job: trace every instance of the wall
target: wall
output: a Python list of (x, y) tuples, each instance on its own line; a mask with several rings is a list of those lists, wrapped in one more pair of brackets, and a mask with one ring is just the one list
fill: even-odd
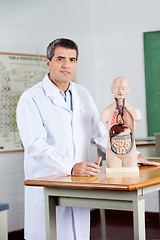
[[(159, 30), (160, 26), (159, 8), (160, 4), (159, 0), (149, 0), (141, 1), (137, 0), (130, 2), (127, 0), (115, 0), (111, 1), (101, 0), (101, 5), (99, 0), (81, 0), (77, 1), (73, 0), (37, 0), (33, 1), (15, 0), (1, 0), (0, 7), (0, 52), (10, 52), (40, 54), (45, 54), (46, 48), (49, 42), (58, 37), (67, 37), (76, 41), (79, 46), (80, 52), (80, 56), (77, 71), (77, 78), (78, 82), (86, 86), (94, 98), (97, 106), (100, 111), (114, 100), (109, 89), (113, 78), (120, 76), (126, 76), (130, 83), (131, 91), (128, 97), (128, 102), (139, 107), (142, 112), (143, 118), (137, 125), (136, 137), (147, 137), (146, 124), (144, 71), (143, 48), (143, 31)], [(24, 179), (23, 170), (23, 152), (0, 154), (0, 201), (10, 203), (10, 210), (8, 211), (9, 231), (14, 231), (23, 227), (23, 183)], [(147, 196), (146, 207), (146, 211), (158, 211), (158, 193)], [(96, 158), (97, 148), (91, 147), (91, 159), (93, 162)]]
[(0, 153), (0, 202), (5, 203), (9, 203), (8, 218), (8, 228), (9, 232), (12, 231), (23, 228), (24, 224), (23, 225), (24, 219), (23, 221), (24, 215), (24, 186), (23, 182), (24, 182), (23, 161), (23, 152), (14, 152), (9, 153)]
[(94, 34), (94, 43), (95, 65), (96, 87), (95, 100), (100, 111), (112, 102), (113, 97), (110, 90), (111, 84), (114, 78), (120, 76), (124, 76), (128, 78), (130, 86), (130, 93), (127, 98), (128, 102), (141, 110), (143, 118), (136, 126), (136, 138), (142, 138), (147, 137), (146, 112), (145, 87), (144, 66), (143, 41), (143, 32), (159, 30), (160, 26), (160, 21), (159, 12), (160, 2), (157, 0), (152, 1), (150, 0), (140, 0), (130, 1), (126, 0), (116, 1), (118, 0), (108, 1), (102, 0), (100, 5), (98, 0), (95, 0), (92, 8), (92, 25), (94, 26), (92, 30)]
[(96, 96), (95, 100), (100, 111), (108, 105), (113, 102), (113, 96), (110, 89), (112, 82), (115, 77), (122, 76), (126, 77), (128, 79), (130, 87), (130, 92), (127, 97), (127, 101), (132, 105), (139, 108), (141, 110), (143, 118), (136, 126), (136, 138), (143, 138), (147, 136), (146, 121), (146, 111), (145, 88), (144, 68), (143, 51), (143, 33), (142, 29), (137, 31), (120, 31), (103, 34), (95, 35), (95, 51), (96, 65), (95, 63), (96, 71)]

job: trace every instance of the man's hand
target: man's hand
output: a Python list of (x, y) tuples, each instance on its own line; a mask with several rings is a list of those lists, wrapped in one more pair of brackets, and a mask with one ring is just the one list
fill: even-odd
[(96, 164), (99, 166), (102, 160), (102, 156), (101, 156), (95, 161), (95, 165)]
[(146, 159), (140, 154), (138, 154), (137, 157), (137, 163), (141, 165), (145, 165), (156, 166), (160, 167), (160, 163), (158, 162), (150, 161)]
[(72, 176), (93, 176), (97, 175), (100, 171), (100, 169), (99, 165), (102, 159), (102, 157), (99, 157), (96, 161), (95, 163), (89, 162), (84, 162), (76, 163), (73, 167), (71, 173)]

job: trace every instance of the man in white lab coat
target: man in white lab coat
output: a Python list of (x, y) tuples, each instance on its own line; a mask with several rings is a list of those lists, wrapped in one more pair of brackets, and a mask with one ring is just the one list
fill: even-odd
[[(24, 167), (25, 173), (25, 179), (57, 174), (61, 174), (85, 176), (96, 175), (99, 173), (99, 158), (96, 163), (90, 162), (89, 151), (89, 147), (90, 143), (95, 143), (101, 150), (105, 152), (107, 140), (107, 133), (103, 125), (99, 120), (99, 115), (93, 100), (87, 90), (83, 87), (71, 81), (75, 72), (78, 58), (78, 47), (71, 39), (61, 39), (57, 39), (50, 43), (47, 49), (47, 65), (49, 69), (49, 73), (44, 77), (43, 81), (37, 84), (23, 93), (19, 101), (17, 108), (17, 121), (21, 139), (23, 143), (25, 151)], [(57, 236), (58, 240), (89, 240), (90, 230), (90, 213), (89, 209), (65, 207), (57, 207), (56, 211), (57, 221)], [(45, 221), (43, 188), (39, 187), (25, 187), (25, 240), (45, 240)]]

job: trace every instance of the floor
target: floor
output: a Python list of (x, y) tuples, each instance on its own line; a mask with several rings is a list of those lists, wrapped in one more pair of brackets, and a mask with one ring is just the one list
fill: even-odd
[[(123, 211), (107, 210), (106, 211), (106, 224), (107, 240), (133, 240), (133, 225), (132, 212)], [(152, 213), (147, 212), (145, 218), (146, 216), (146, 240), (160, 240), (160, 214), (158, 213)], [(92, 210), (91, 213), (91, 236), (90, 240), (101, 240), (101, 233), (100, 216), (100, 212), (97, 208), (97, 210)], [(24, 240), (23, 235), (23, 230), (18, 231), (13, 233), (9, 233), (9, 235), (8, 240)]]
[[(123, 211), (107, 210), (106, 211), (106, 226), (107, 240), (133, 240), (133, 223), (132, 212)], [(153, 213), (149, 212), (145, 214), (146, 220), (146, 239), (149, 240), (160, 240), (160, 214), (158, 213)], [(99, 210), (95, 210), (91, 212), (91, 240), (101, 240), (101, 235), (100, 218), (100, 214)]]

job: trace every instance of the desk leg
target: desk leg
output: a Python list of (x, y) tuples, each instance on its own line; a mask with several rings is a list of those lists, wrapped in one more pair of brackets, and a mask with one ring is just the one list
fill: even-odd
[(159, 193), (159, 228), (160, 226), (160, 190), (158, 191)]
[(105, 213), (105, 209), (100, 209), (100, 213), (101, 225), (101, 236), (102, 240), (106, 240), (106, 226)]
[(133, 215), (134, 231), (134, 240), (144, 240), (146, 239), (145, 234), (145, 210), (144, 199), (140, 199), (142, 200), (134, 201), (133, 204)]
[(56, 211), (55, 198), (50, 196), (48, 196), (48, 193), (47, 195), (45, 191), (45, 213), (46, 229), (46, 240), (55, 240), (57, 239), (56, 228)]
[(160, 189), (159, 191), (159, 213), (160, 211)]

